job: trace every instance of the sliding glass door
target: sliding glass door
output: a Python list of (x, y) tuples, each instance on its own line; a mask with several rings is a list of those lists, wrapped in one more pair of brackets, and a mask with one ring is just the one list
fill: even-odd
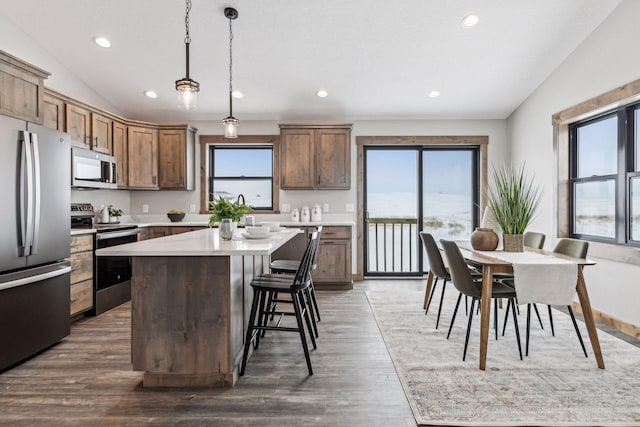
[(478, 150), (474, 147), (457, 148), (453, 147), (436, 148), (428, 147), (364, 147), (364, 230), (365, 276), (410, 276), (421, 275), (428, 270), (419, 235), (419, 231), (429, 231), (438, 239), (443, 238), (457, 240), (468, 239), (478, 221)]

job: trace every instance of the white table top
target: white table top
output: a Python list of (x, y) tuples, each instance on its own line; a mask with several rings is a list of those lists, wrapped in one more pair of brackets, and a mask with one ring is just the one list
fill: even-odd
[(275, 233), (264, 239), (247, 239), (241, 236), (241, 230), (235, 230), (233, 240), (225, 241), (219, 237), (218, 229), (205, 229), (115, 246), (96, 250), (96, 256), (225, 256), (248, 255), (269, 255), (303, 230), (292, 228), (288, 229)]

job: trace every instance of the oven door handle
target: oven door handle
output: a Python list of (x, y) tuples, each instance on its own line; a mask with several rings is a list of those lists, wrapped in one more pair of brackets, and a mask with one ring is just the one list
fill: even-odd
[(140, 229), (130, 229), (132, 230), (120, 231), (106, 232), (96, 233), (96, 240), (104, 240), (122, 237), (133, 236), (140, 233)]

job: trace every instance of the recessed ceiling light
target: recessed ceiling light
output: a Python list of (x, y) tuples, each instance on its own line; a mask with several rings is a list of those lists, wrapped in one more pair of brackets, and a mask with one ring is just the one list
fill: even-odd
[(470, 15), (465, 16), (462, 22), (462, 25), (466, 27), (471, 27), (476, 25), (479, 21), (479, 16), (474, 14), (470, 14)]
[(94, 37), (94, 42), (99, 46), (105, 48), (109, 48), (111, 47), (111, 43), (110, 42), (107, 38), (103, 37)]
[(429, 92), (428, 96), (431, 98), (436, 98), (440, 96), (440, 91), (434, 90), (430, 92)]
[(144, 95), (150, 98), (154, 99), (158, 98), (158, 94), (155, 91), (151, 90), (146, 90), (148, 91), (144, 91)]
[(323, 98), (327, 97), (328, 96), (328, 92), (325, 90), (318, 90), (316, 93), (317, 96)]
[(232, 96), (235, 98), (240, 99), (244, 97), (244, 94), (241, 92), (237, 90), (233, 90), (235, 91), (232, 91)]

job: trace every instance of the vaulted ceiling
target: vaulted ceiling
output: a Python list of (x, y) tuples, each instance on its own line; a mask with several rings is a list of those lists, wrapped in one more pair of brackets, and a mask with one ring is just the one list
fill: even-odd
[[(0, 12), (127, 117), (148, 120), (220, 120), (228, 114), (229, 59), (229, 24), (222, 11), (228, 6), (236, 7), (240, 15), (233, 23), (233, 86), (246, 96), (234, 101), (234, 115), (241, 120), (338, 120), (470, 118), (506, 118), (618, 5), (621, 0), (407, 0), (399, 1), (377, 0), (193, 0), (190, 17), (191, 47), (191, 77), (201, 85), (196, 112), (180, 111), (176, 104), (175, 81), (185, 76), (185, 2), (180, 0), (28, 0), (2, 1)], [(481, 17), (477, 26), (466, 28), (460, 22), (471, 12)], [(104, 50), (92, 43), (95, 36), (107, 36), (113, 47)], [(160, 97), (151, 100), (142, 93), (152, 88)], [(315, 94), (320, 88), (328, 91), (328, 98), (319, 98)], [(427, 96), (434, 89), (442, 94), (435, 99)]]

